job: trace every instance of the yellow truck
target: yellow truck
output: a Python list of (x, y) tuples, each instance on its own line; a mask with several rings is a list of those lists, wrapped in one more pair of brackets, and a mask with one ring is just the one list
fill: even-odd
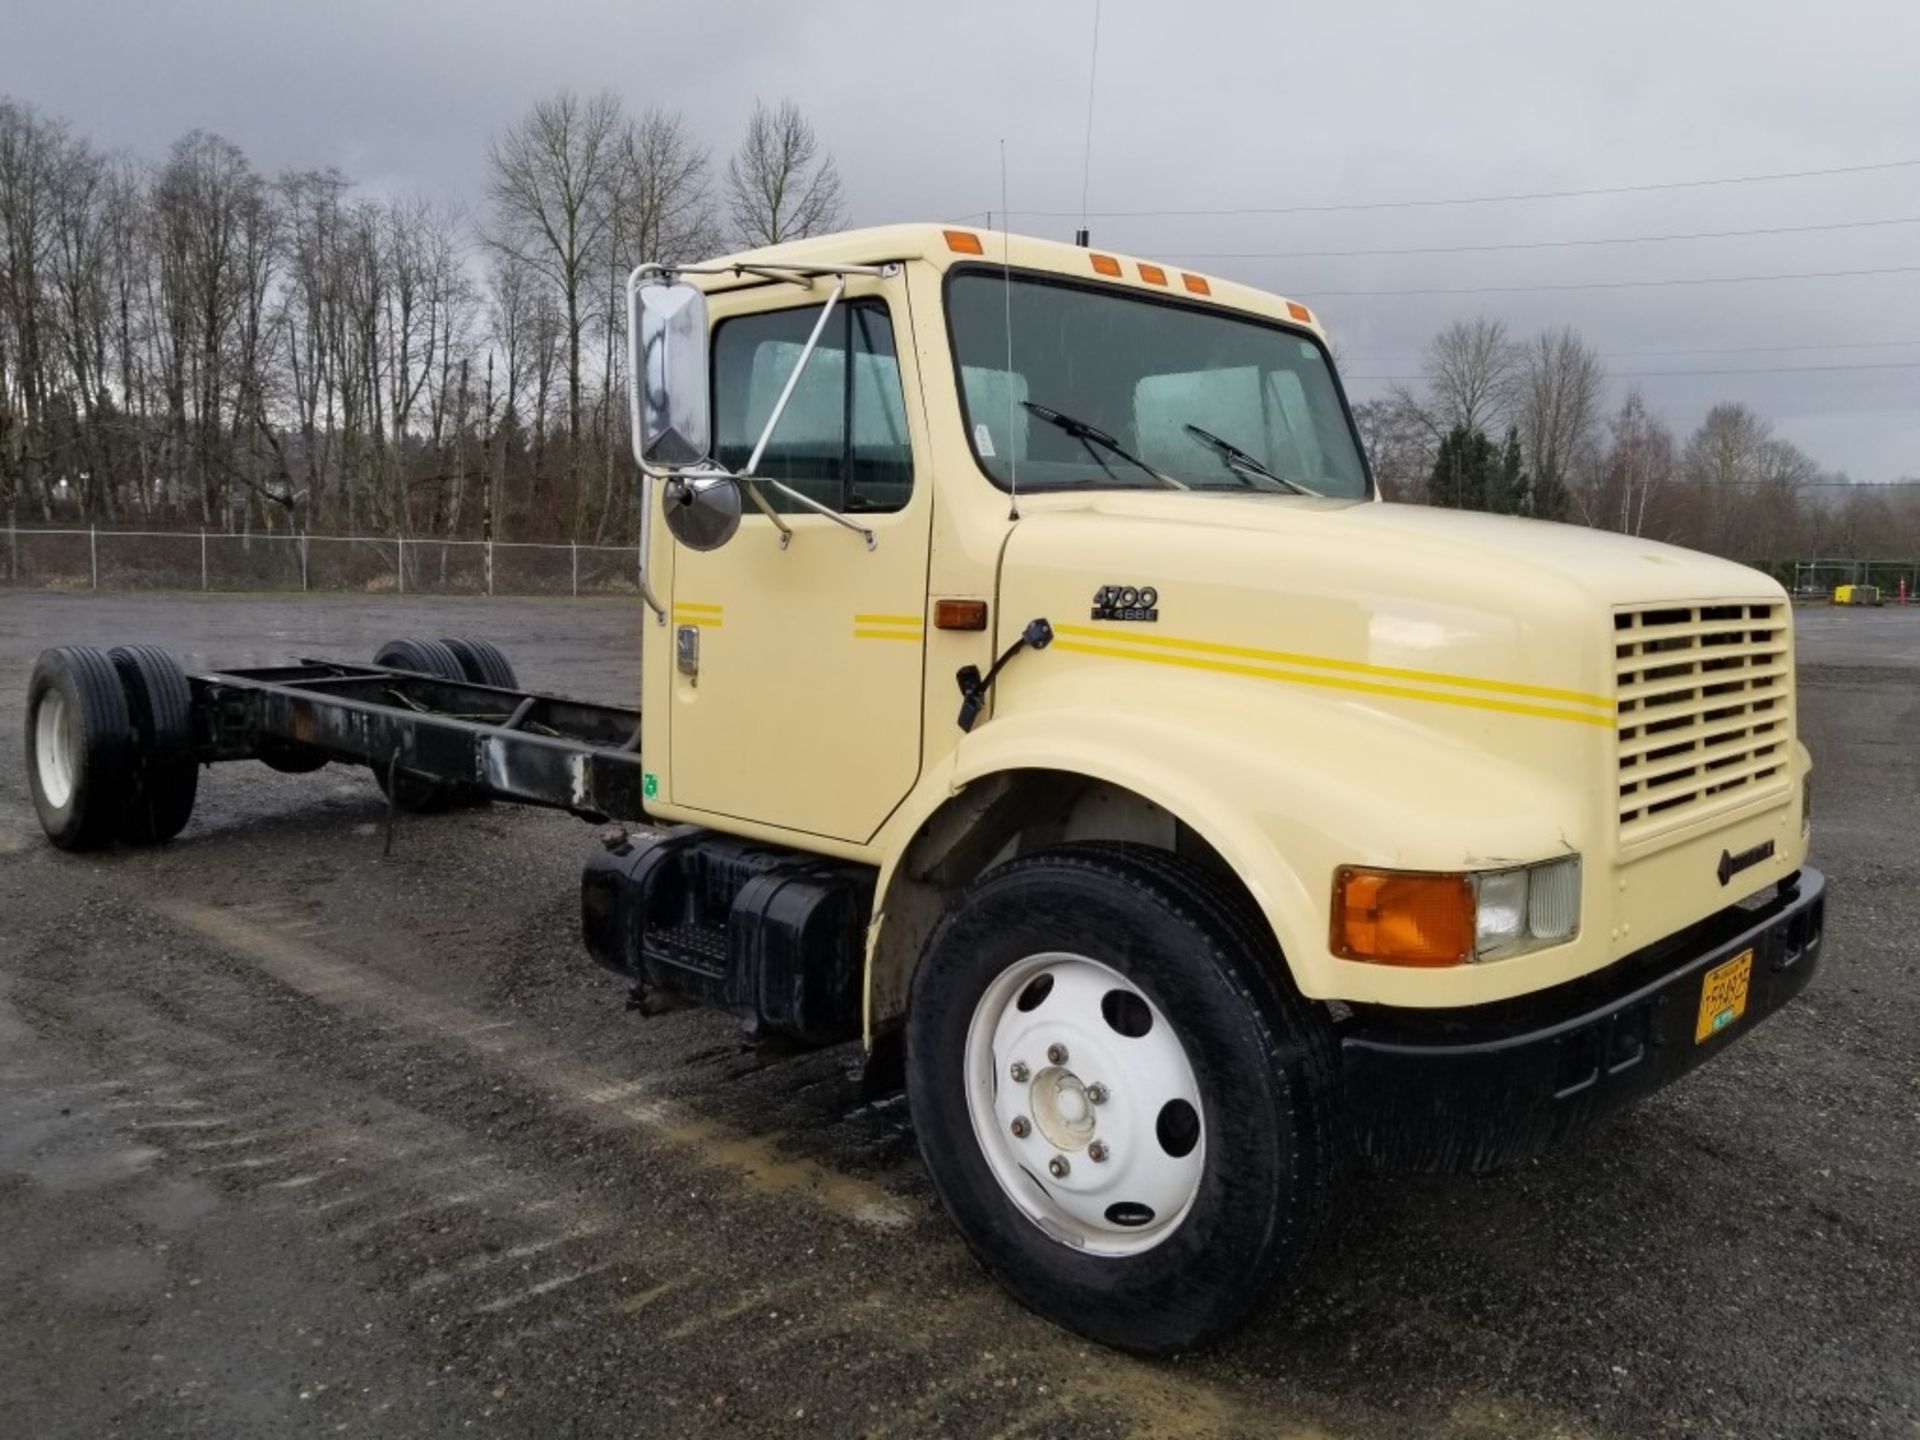
[(1837, 586), (1832, 595), (1832, 603), (1837, 606), (1863, 606), (1878, 607), (1885, 604), (1881, 586), (1853, 583)]
[[(1162, 1354), (1214, 1337), (1285, 1286), (1323, 1241), (1350, 1164), (1480, 1172), (1541, 1153), (1732, 1045), (1808, 984), (1823, 943), (1824, 880), (1806, 865), (1811, 763), (1796, 735), (1792, 617), (1784, 591), (1752, 569), (1633, 537), (1380, 500), (1319, 320), (1307, 306), (1207, 275), (1098, 250), (966, 228), (916, 224), (820, 237), (701, 264), (640, 266), (628, 283), (634, 444), (644, 492), (642, 705), (633, 712), (525, 692), (483, 642), (395, 641), (369, 666), (337, 661), (182, 676), (146, 649), (48, 651), (29, 696), (28, 763), (48, 834), (70, 846), (162, 838), (185, 823), (192, 763), (255, 757), (289, 770), (337, 759), (371, 765), (397, 807), (486, 793), (611, 822), (583, 874), (582, 917), (590, 953), (634, 982), (642, 1010), (671, 993), (727, 1006), (753, 1029), (825, 1044), (860, 1039), (875, 1077), (903, 1077), (924, 1162), (954, 1223), (986, 1268), (1031, 1308), (1097, 1341)], [(90, 773), (121, 777), (121, 798), (87, 800)]]

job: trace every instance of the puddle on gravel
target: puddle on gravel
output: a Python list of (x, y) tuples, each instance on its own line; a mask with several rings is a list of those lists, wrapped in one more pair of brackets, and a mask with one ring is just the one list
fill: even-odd
[(220, 1200), (210, 1188), (191, 1180), (163, 1180), (126, 1199), (125, 1208), (135, 1219), (164, 1233), (178, 1233), (193, 1226), (217, 1208)]
[(86, 1252), (59, 1273), (57, 1281), (61, 1289), (77, 1299), (95, 1302), (121, 1302), (139, 1299), (157, 1290), (163, 1280), (163, 1265), (152, 1255), (135, 1247), (119, 1246)]
[(135, 1145), (77, 1155), (54, 1155), (26, 1166), (26, 1173), (34, 1182), (56, 1193), (80, 1192), (107, 1188), (124, 1182), (144, 1172), (162, 1153), (153, 1147)]

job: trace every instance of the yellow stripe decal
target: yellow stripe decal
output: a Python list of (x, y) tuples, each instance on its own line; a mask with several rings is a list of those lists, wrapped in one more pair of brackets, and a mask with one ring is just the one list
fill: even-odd
[(855, 614), (853, 618), (855, 625), (904, 625), (919, 626), (923, 625), (923, 618), (917, 615), (860, 614)]
[(676, 600), (671, 607), (676, 611), (703, 612), (717, 615), (723, 613), (722, 605), (681, 601)]
[(853, 633), (855, 638), (872, 639), (901, 640), (915, 642), (920, 642), (924, 636), (919, 632), (861, 629), (856, 628)]
[(1266, 650), (1243, 646), (1152, 635), (1123, 634), (1114, 630), (1069, 624), (1054, 625), (1055, 633), (1114, 643), (1172, 648), (1252, 660), (1272, 665), (1299, 666), (1463, 688), (1585, 705), (1613, 712), (1615, 702), (1608, 697), (1546, 687), (1396, 667), (1382, 666), (1337, 658)]
[(1052, 648), (1057, 650), (1205, 670), (1285, 682), (1589, 724), (1611, 729), (1615, 727), (1615, 717), (1510, 701), (1414, 689), (1407, 687), (1262, 667), (1183, 655), (1149, 653), (1069, 640), (1056, 640)]

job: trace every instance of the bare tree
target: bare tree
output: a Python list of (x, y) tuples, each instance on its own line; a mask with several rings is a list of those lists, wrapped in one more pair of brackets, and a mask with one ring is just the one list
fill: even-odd
[(1724, 402), (1713, 407), (1687, 444), (1681, 465), (1692, 492), (1693, 510), (1690, 540), (1704, 548), (1749, 559), (1774, 559), (1797, 527), (1803, 487), (1818, 476), (1818, 468), (1799, 448), (1775, 436), (1768, 421), (1744, 405)]
[(1459, 427), (1491, 435), (1508, 415), (1517, 365), (1517, 350), (1501, 320), (1484, 317), (1454, 322), (1434, 337), (1424, 355), (1425, 396), (1420, 397), (1400, 386), (1392, 393), (1408, 416), (1422, 420), (1435, 440)]
[(596, 275), (606, 263), (605, 245), (614, 214), (619, 175), (622, 110), (618, 97), (605, 92), (585, 100), (565, 91), (536, 103), (528, 115), (495, 140), (490, 149), (490, 194), (495, 218), (486, 238), (497, 251), (545, 276), (558, 294), (565, 321), (568, 440), (576, 448), (582, 431), (582, 338), (592, 315)]
[(742, 143), (728, 163), (726, 178), (727, 203), (737, 242), (746, 249), (832, 231), (844, 224), (846, 211), (837, 167), (830, 155), (822, 155), (816, 131), (790, 99), (773, 109), (757, 101)]
[(5, 489), (10, 515), (16, 513), (21, 491), (37, 480), (43, 517), (51, 515), (53, 481), (48, 472), (45, 415), (51, 384), (46, 334), (49, 323), (42, 273), (53, 245), (54, 194), (65, 137), (64, 128), (25, 105), (0, 98), (0, 302), (0, 487)]
[(1532, 483), (1533, 514), (1553, 519), (1567, 512), (1578, 468), (1592, 459), (1604, 374), (1598, 355), (1572, 328), (1563, 326), (1542, 332), (1522, 347), (1517, 360), (1511, 411)]
[(239, 149), (221, 137), (197, 130), (176, 143), (155, 185), (154, 206), (159, 243), (159, 279), (165, 318), (168, 403), (174, 427), (174, 455), (191, 477), (204, 525), (223, 524), (234, 467), (228, 428), (239, 394), (256, 383), (258, 299), (271, 272), (271, 219), (263, 185)]
[(712, 196), (709, 153), (694, 140), (681, 117), (650, 108), (623, 129), (620, 138), (617, 207), (622, 262), (694, 260), (713, 253), (723, 242)]
[(1353, 405), (1354, 422), (1367, 452), (1372, 472), (1387, 499), (1404, 501), (1420, 499), (1433, 464), (1435, 449), (1434, 437), (1424, 416), (1401, 397), (1391, 395)]
[(1638, 388), (1631, 390), (1608, 425), (1610, 441), (1601, 475), (1601, 488), (1587, 520), (1632, 535), (1646, 534), (1653, 501), (1667, 490), (1675, 474), (1675, 443), (1671, 430), (1648, 408)]

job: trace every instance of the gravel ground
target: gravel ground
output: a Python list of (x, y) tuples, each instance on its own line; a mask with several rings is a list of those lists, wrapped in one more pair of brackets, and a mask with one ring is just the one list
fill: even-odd
[(1213, 1352), (1159, 1365), (1105, 1354), (1026, 1315), (977, 1271), (931, 1200), (901, 1101), (863, 1098), (850, 1053), (750, 1049), (724, 1017), (690, 1010), (642, 1021), (576, 944), (576, 870), (592, 832), (568, 817), (498, 808), (402, 821), (395, 855), (381, 858), (382, 804), (364, 771), (285, 777), (253, 765), (215, 768), (187, 833), (164, 850), (65, 857), (38, 838), (17, 743), (28, 668), (43, 644), (151, 640), (195, 663), (262, 663), (303, 652), (363, 656), (393, 634), (481, 633), (503, 644), (528, 683), (613, 700), (636, 694), (638, 612), (631, 603), (5, 595), (0, 602), (0, 1028), (0, 1435), (1055, 1436), (1920, 1436), (1920, 1016), (1913, 823), (1920, 798), (1920, 611), (1810, 612), (1802, 618), (1802, 728), (1818, 759), (1815, 860), (1833, 879), (1825, 969), (1806, 996), (1720, 1060), (1553, 1160), (1482, 1181), (1359, 1177), (1343, 1233), (1303, 1289)]

